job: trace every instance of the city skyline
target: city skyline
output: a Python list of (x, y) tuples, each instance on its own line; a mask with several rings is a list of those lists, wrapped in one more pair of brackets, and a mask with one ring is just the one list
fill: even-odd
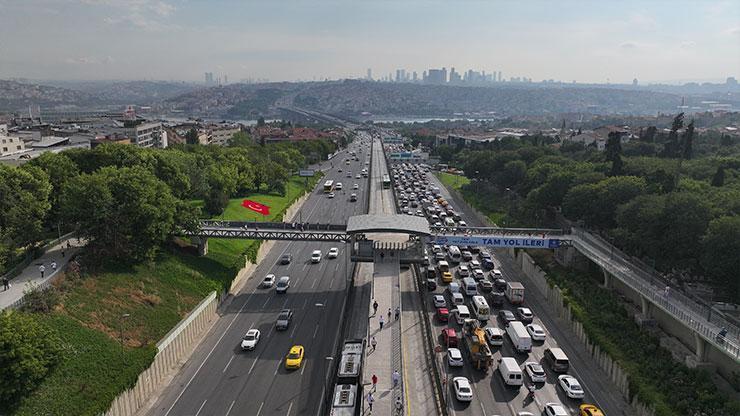
[(450, 2), (288, 2), (284, 3), (219, 1), (204, 3), (154, 1), (94, 0), (36, 0), (22, 3), (0, 0), (0, 8), (7, 12), (0, 15), (0, 78), (95, 80), (148, 79), (203, 82), (205, 72), (226, 76), (233, 82), (248, 79), (283, 81), (364, 78), (369, 67), (378, 79), (401, 68), (417, 72), (420, 79), (424, 69), (447, 67), (503, 72), (505, 79), (513, 76), (542, 80), (553, 79), (566, 82), (630, 84), (635, 77), (641, 83), (722, 80), (740, 73), (740, 5), (736, 2), (621, 2), (592, 4), (578, 1), (559, 2), (557, 6), (537, 1), (524, 4), (469, 1), (452, 8)]

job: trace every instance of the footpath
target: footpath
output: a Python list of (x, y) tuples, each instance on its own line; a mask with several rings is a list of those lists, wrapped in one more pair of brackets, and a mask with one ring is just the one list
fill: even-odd
[[(50, 248), (40, 257), (31, 262), (19, 275), (10, 280), (10, 287), (5, 290), (4, 286), (0, 292), (0, 310), (19, 306), (22, 302), (25, 292), (35, 287), (42, 288), (48, 286), (65, 267), (69, 261), (82, 245), (76, 238), (70, 238), (64, 240)], [(42, 274), (40, 269), (43, 265), (44, 273)], [(52, 268), (54, 262), (57, 268)]]

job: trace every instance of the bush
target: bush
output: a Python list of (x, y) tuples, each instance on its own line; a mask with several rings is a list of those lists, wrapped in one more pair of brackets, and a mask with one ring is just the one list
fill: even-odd
[(37, 286), (34, 286), (24, 292), (24, 301), (21, 309), (26, 312), (47, 313), (51, 312), (60, 302), (60, 295), (56, 287), (52, 286), (45, 288), (41, 288)]
[(6, 411), (17, 404), (20, 399), (35, 389), (39, 383), (57, 363), (59, 358), (61, 341), (53, 330), (22, 312), (6, 311), (0, 313), (0, 371), (0, 399), (0, 411)]

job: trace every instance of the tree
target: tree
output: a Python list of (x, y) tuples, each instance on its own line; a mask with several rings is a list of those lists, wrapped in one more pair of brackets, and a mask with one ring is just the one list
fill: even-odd
[(185, 134), (186, 144), (192, 145), (196, 145), (199, 144), (198, 132), (196, 128), (193, 127)]
[(236, 132), (232, 137), (229, 142), (229, 147), (250, 147), (254, 145), (252, 138), (245, 132)]
[(265, 121), (264, 117), (260, 116), (257, 121), (257, 126), (260, 127), (264, 126), (266, 124)]
[(595, 184), (584, 184), (575, 186), (568, 191), (563, 202), (563, 213), (569, 218), (583, 220), (587, 225), (602, 229), (608, 229), (616, 226), (615, 215), (618, 206), (628, 202), (639, 195), (645, 193), (647, 187), (645, 179), (632, 176), (609, 177)]
[(685, 132), (682, 138), (681, 149), (682, 154), (681, 155), (682, 159), (686, 160), (690, 160), (693, 155), (693, 143), (695, 130), (694, 125), (694, 121), (693, 118), (687, 127)]
[(612, 162), (610, 176), (619, 176), (622, 172), (623, 163), (621, 157), (622, 150), (621, 145), (621, 137), (619, 132), (609, 132), (608, 139), (606, 144), (605, 155), (606, 160)]
[(526, 164), (520, 160), (513, 160), (506, 163), (502, 171), (499, 176), (499, 181), (502, 186), (506, 188), (511, 188), (516, 186), (523, 182), (526, 177), (527, 169)]
[(684, 112), (677, 114), (672, 123), (672, 126), (667, 139), (664, 143), (664, 148), (662, 154), (664, 157), (673, 158), (679, 155), (680, 149), (678, 135), (678, 130), (683, 129)]
[(711, 183), (711, 186), (716, 187), (721, 187), (724, 185), (725, 179), (725, 171), (724, 167), (720, 165), (713, 176)]
[(56, 332), (44, 325), (37, 319), (30, 315), (10, 310), (0, 312), (0, 369), (0, 395), (3, 399), (0, 403), (0, 409), (5, 413), (23, 397), (35, 389), (57, 363), (60, 357), (62, 343)]
[(733, 302), (740, 302), (740, 279), (736, 276), (740, 268), (740, 223), (740, 216), (724, 216), (713, 220), (709, 224), (707, 232), (702, 241), (702, 266), (720, 288), (720, 292), (727, 293)]
[[(180, 226), (178, 213), (188, 213), (194, 209), (174, 197), (168, 186), (143, 167), (137, 166), (130, 168), (118, 168), (108, 167), (89, 175), (81, 175), (71, 180), (65, 188), (61, 202), (63, 216), (68, 222), (78, 224), (77, 232), (89, 241), (88, 246), (96, 259), (105, 260), (109, 258), (125, 262), (147, 260), (152, 258), (161, 244)], [(190, 219), (193, 215), (185, 215)]]
[[(40, 168), (48, 175), (52, 188), (50, 194), (49, 200), (51, 204), (51, 209), (49, 213), (49, 222), (54, 223), (58, 218), (59, 200), (61, 192), (68, 180), (79, 175), (79, 169), (73, 161), (63, 153), (45, 152), (32, 160), (23, 167), (27, 169), (32, 166)], [(55, 227), (57, 224), (50, 224)]]

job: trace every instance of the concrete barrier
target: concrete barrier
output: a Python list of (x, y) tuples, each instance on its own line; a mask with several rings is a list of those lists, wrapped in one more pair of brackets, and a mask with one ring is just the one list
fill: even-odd
[[(565, 305), (560, 288), (556, 286), (550, 287), (547, 281), (545, 273), (523, 249), (516, 252), (512, 248), (509, 252), (524, 273), (544, 296), (560, 318), (566, 322), (568, 327), (575, 335), (601, 369), (609, 376), (611, 380), (618, 388), (623, 397), (630, 400), (628, 375), (615, 360), (614, 360), (596, 344), (591, 343), (582, 323), (575, 318), (569, 305)], [(654, 409), (640, 402), (636, 395), (630, 403), (632, 415), (639, 416), (654, 416)]]

